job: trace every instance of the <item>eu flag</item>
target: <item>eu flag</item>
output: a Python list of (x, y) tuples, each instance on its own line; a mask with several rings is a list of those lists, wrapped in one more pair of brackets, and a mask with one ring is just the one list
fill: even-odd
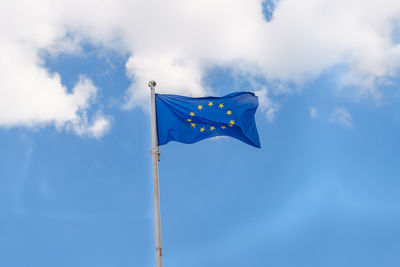
[(155, 94), (157, 123), (158, 145), (162, 145), (166, 144), (170, 141), (175, 141), (189, 144), (197, 142), (206, 138), (217, 136), (228, 136), (236, 138), (250, 145), (260, 148), (260, 143), (254, 117), (258, 104), (258, 97), (250, 92), (239, 92), (220, 97), (210, 97), (194, 98), (176, 95), (164, 94)]

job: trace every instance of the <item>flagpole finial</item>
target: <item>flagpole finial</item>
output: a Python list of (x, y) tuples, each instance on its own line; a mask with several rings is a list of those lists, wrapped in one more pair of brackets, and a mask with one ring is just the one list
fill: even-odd
[(155, 81), (151, 80), (153, 81), (149, 81), (148, 84), (149, 87), (152, 88), (156, 87), (156, 85), (157, 85)]

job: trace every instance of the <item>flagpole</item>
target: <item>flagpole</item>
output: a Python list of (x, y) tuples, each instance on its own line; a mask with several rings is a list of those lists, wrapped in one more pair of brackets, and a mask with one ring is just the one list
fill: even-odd
[(153, 186), (154, 208), (155, 232), (155, 249), (156, 263), (156, 267), (162, 267), (162, 253), (161, 230), (160, 207), (159, 192), (159, 186), (158, 163), (160, 160), (160, 150), (158, 144), (157, 132), (156, 113), (155, 94), (155, 90), (156, 82), (151, 80), (148, 84), (151, 90), (151, 111), (152, 145), (152, 149), (151, 151), (153, 163)]

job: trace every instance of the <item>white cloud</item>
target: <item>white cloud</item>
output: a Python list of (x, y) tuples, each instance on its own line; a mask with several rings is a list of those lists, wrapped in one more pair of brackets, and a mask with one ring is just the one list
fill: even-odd
[(111, 117), (102, 115), (100, 112), (93, 117), (91, 121), (88, 120), (86, 111), (82, 111), (79, 116), (78, 116), (73, 120), (69, 121), (65, 124), (65, 128), (70, 131), (71, 131), (80, 136), (85, 137), (97, 138), (98, 139), (102, 137), (107, 133), (108, 133), (111, 127), (111, 123), (112, 119)]
[(149, 95), (150, 89), (147, 85), (148, 81), (153, 80), (161, 81), (161, 85), (156, 88), (157, 92), (162, 93), (189, 94), (192, 96), (204, 96), (207, 91), (201, 86), (202, 74), (195, 62), (191, 62), (176, 59), (173, 55), (164, 55), (156, 58), (134, 56), (130, 57), (126, 65), (126, 69), (133, 82), (131, 86), (128, 90), (127, 101), (125, 107), (128, 108), (139, 104), (148, 104)]
[[(86, 110), (95, 99), (97, 94), (98, 88), (94, 86), (91, 80), (86, 78), (82, 77), (73, 89), (72, 93), (68, 93), (66, 88), (62, 84), (58, 74), (51, 74), (37, 62), (39, 60), (36, 55), (30, 54), (28, 49), (10, 46), (6, 47), (2, 51), (2, 60), (0, 64), (0, 76), (2, 80), (0, 87), (0, 127), (8, 128), (21, 125), (29, 127), (38, 126), (44, 126), (53, 123), (59, 130), (70, 124), (77, 125), (76, 122), (83, 119), (81, 113)], [(86, 126), (91, 126), (91, 122), (87, 122)], [(68, 127), (77, 132), (74, 127)]]
[[(38, 55), (40, 49), (47, 48), (54, 53), (62, 51), (74, 51), (78, 46), (64, 41), (63, 45), (56, 46), (65, 33), (60, 29), (50, 3), (41, 3), (10, 1), (5, 1), (0, 12), (0, 24), (6, 26), (1, 28), (0, 43), (0, 78), (1, 82), (0, 87), (0, 127), (7, 128), (18, 126), (39, 127), (54, 124), (59, 130), (68, 129), (80, 135), (99, 137), (108, 129), (108, 123), (99, 124), (99, 121), (110, 120), (104, 116), (96, 117), (93, 121), (87, 118), (86, 111), (96, 99), (98, 89), (89, 78), (81, 77), (70, 94), (62, 83), (59, 75), (51, 73), (44, 67), (41, 59)], [(97, 130), (92, 130), (93, 126)]]
[(258, 96), (259, 102), (259, 109), (265, 114), (267, 121), (271, 122), (275, 119), (276, 113), (279, 110), (280, 106), (279, 104), (274, 102), (270, 99), (268, 95), (268, 91), (266, 88), (262, 88), (261, 90), (253, 92)]
[(309, 114), (312, 119), (316, 118), (318, 114), (318, 112), (316, 108), (312, 107), (311, 107), (309, 111)]
[(337, 108), (336, 108), (331, 116), (330, 120), (335, 123), (338, 123), (343, 125), (349, 128), (353, 128), (352, 120), (352, 116), (350, 114), (345, 108), (341, 107)]
[[(142, 105), (148, 101), (148, 80), (156, 80), (159, 85), (156, 90), (196, 96), (211, 93), (211, 89), (204, 86), (203, 79), (206, 70), (216, 66), (233, 68), (252, 77), (260, 76), (270, 81), (303, 83), (315, 78), (322, 72), (334, 66), (341, 65), (348, 69), (340, 79), (340, 85), (356, 84), (359, 89), (356, 94), (362, 97), (368, 95), (379, 98), (382, 93), (376, 86), (395, 75), (400, 66), (400, 44), (393, 41), (393, 32), (400, 27), (400, 2), (396, 0), (287, 0), (275, 1), (276, 7), (272, 20), (268, 22), (263, 18), (261, 0), (205, 0), (201, 1), (171, 0), (130, 1), (116, 0), (95, 1), (3, 0), (0, 12), (0, 55), (2, 59), (0, 66), (0, 127), (27, 126), (54, 123), (58, 125), (80, 125), (87, 130), (96, 122), (79, 124), (77, 120), (86, 121), (81, 109), (90, 108), (90, 98), (96, 93), (92, 90), (88, 95), (78, 90), (71, 94), (63, 87), (57, 74), (49, 74), (38, 56), (39, 49), (46, 49), (55, 54), (78, 52), (83, 41), (92, 43), (106, 49), (114, 49), (130, 56), (125, 69), (132, 82), (126, 96), (126, 108)], [(269, 120), (273, 118), (279, 106), (266, 97), (266, 115)], [(103, 123), (103, 128), (108, 129), (110, 124)]]

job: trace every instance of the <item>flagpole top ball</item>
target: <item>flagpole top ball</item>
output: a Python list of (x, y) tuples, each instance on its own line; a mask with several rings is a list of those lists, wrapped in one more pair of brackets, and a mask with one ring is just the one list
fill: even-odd
[(149, 81), (148, 84), (149, 87), (152, 88), (156, 87), (156, 85), (157, 85), (155, 81), (151, 80), (153, 81)]

